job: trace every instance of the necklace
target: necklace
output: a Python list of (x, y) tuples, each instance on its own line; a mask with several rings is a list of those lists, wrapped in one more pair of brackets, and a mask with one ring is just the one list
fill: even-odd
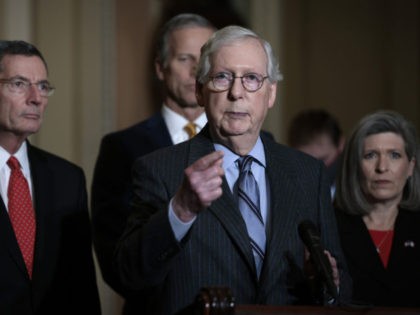
[(394, 231), (392, 230), (387, 230), (381, 241), (377, 244), (375, 244), (376, 251), (380, 254), (381, 252), (382, 246), (387, 239), (391, 231)]

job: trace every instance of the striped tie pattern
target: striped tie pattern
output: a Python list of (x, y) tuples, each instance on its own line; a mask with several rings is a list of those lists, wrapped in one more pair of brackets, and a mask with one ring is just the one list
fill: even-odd
[(259, 206), (260, 204), (260, 199), (258, 185), (251, 171), (251, 167), (253, 160), (252, 156), (247, 155), (238, 159), (238, 164), (240, 172), (238, 180), (238, 203), (239, 209), (245, 221), (254, 257), (257, 273), (259, 278), (265, 254), (266, 237), (264, 223)]
[(8, 188), (8, 209), (10, 220), (12, 224), (18, 244), (25, 262), (30, 279), (32, 277), (33, 257), (34, 253), (35, 233), (35, 213), (33, 207), (28, 184), (20, 168), (20, 162), (13, 156), (7, 161), (7, 165), (10, 167), (11, 171)]

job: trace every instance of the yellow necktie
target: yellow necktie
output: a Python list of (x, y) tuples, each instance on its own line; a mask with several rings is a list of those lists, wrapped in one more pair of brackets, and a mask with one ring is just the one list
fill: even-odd
[(184, 129), (187, 133), (190, 139), (196, 135), (196, 125), (194, 123), (190, 122), (188, 122), (184, 127)]

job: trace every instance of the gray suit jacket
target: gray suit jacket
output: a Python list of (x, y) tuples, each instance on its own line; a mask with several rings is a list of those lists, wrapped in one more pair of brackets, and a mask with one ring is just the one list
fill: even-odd
[[(334, 214), (331, 206), (329, 188), (322, 163), (297, 151), (278, 144), (262, 136), (267, 162), (267, 173), (270, 189), (270, 215), (267, 230), (267, 250), (261, 277), (257, 279), (255, 267), (245, 224), (225, 179), (223, 183), (223, 195), (204, 211), (199, 214), (191, 229), (180, 243), (175, 239), (168, 218), (167, 210), (169, 202), (177, 190), (183, 178), (183, 170), (199, 158), (213, 151), (214, 147), (207, 128), (195, 137), (181, 144), (160, 150), (137, 160), (133, 168), (135, 198), (133, 202), (133, 212), (117, 250), (116, 265), (123, 283), (135, 294), (147, 295), (149, 303), (147, 314), (174, 314), (191, 303), (202, 286), (227, 286), (231, 288), (238, 304), (287, 304), (310, 303), (307, 299), (306, 281), (303, 275), (304, 247), (298, 235), (297, 226), (303, 219), (309, 219), (316, 223), (322, 232), (322, 240), (325, 247), (344, 265), (343, 257), (339, 244)], [(340, 293), (347, 295), (350, 281), (344, 267), (342, 271)]]

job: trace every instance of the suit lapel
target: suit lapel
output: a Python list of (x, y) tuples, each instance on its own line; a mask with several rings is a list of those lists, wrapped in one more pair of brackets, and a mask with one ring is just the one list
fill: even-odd
[(341, 231), (342, 242), (348, 246), (343, 246), (343, 248), (358, 248), (358, 250), (347, 251), (346, 253), (351, 261), (358, 266), (362, 266), (367, 271), (375, 278), (382, 282), (382, 281), (388, 277), (378, 254), (377, 253), (368, 230), (361, 217), (357, 216), (346, 216), (346, 223), (344, 220), (341, 225), (342, 233)]
[(223, 195), (207, 209), (217, 217), (227, 234), (229, 234), (232, 240), (236, 245), (243, 257), (245, 257), (247, 263), (256, 276), (256, 270), (252, 250), (250, 244), (249, 237), (244, 220), (243, 219), (237, 206), (234, 201), (228, 185), (225, 179), (223, 181)]
[(8, 252), (11, 258), (16, 264), (18, 268), (22, 273), (23, 276), (29, 280), (28, 274), (26, 268), (15, 234), (5, 205), (3, 200), (0, 196), (1, 203), (0, 201), (0, 231), (2, 231), (0, 241), (2, 249), (3, 248)]
[(42, 152), (33, 147), (28, 144), (28, 153), (31, 170), (34, 200), (36, 216), (36, 226), (37, 228), (36, 235), (33, 276), (33, 287), (34, 297), (43, 295), (44, 288), (48, 287), (48, 283), (51, 281), (53, 273), (51, 271), (56, 263), (57, 256), (54, 253), (58, 252), (51, 249), (51, 244), (56, 244), (59, 240), (56, 232), (57, 226), (50, 223), (55, 219), (53, 206), (52, 195), (55, 190), (52, 173), (48, 165), (47, 159), (43, 156)]
[[(223, 195), (218, 199), (212, 203), (208, 210), (212, 212), (236, 245), (241, 253), (241, 256), (245, 257), (246, 262), (256, 275), (254, 260), (245, 223), (234, 200), (227, 182), (225, 178), (223, 178), (222, 188), (223, 190)], [(191, 147), (189, 155), (188, 165), (192, 164), (196, 160), (214, 151), (215, 151), (207, 125), (200, 133), (191, 140)]]
[(282, 270), (282, 266), (285, 262), (284, 251), (287, 247), (286, 244), (295, 231), (299, 217), (297, 209), (290, 209), (291, 205), (298, 205), (302, 194), (299, 187), (295, 185), (295, 181), (287, 171), (288, 157), (284, 155), (283, 151), (279, 150), (278, 146), (274, 146), (269, 142), (264, 143), (267, 165), (266, 172), (270, 187), (270, 203), (269, 218), (267, 251), (261, 277), (261, 282), (268, 286), (276, 282)]
[(152, 139), (155, 143), (155, 146), (159, 148), (173, 145), (171, 137), (168, 129), (161, 113), (159, 112), (153, 116), (147, 121), (146, 128), (149, 135), (148, 139)]

